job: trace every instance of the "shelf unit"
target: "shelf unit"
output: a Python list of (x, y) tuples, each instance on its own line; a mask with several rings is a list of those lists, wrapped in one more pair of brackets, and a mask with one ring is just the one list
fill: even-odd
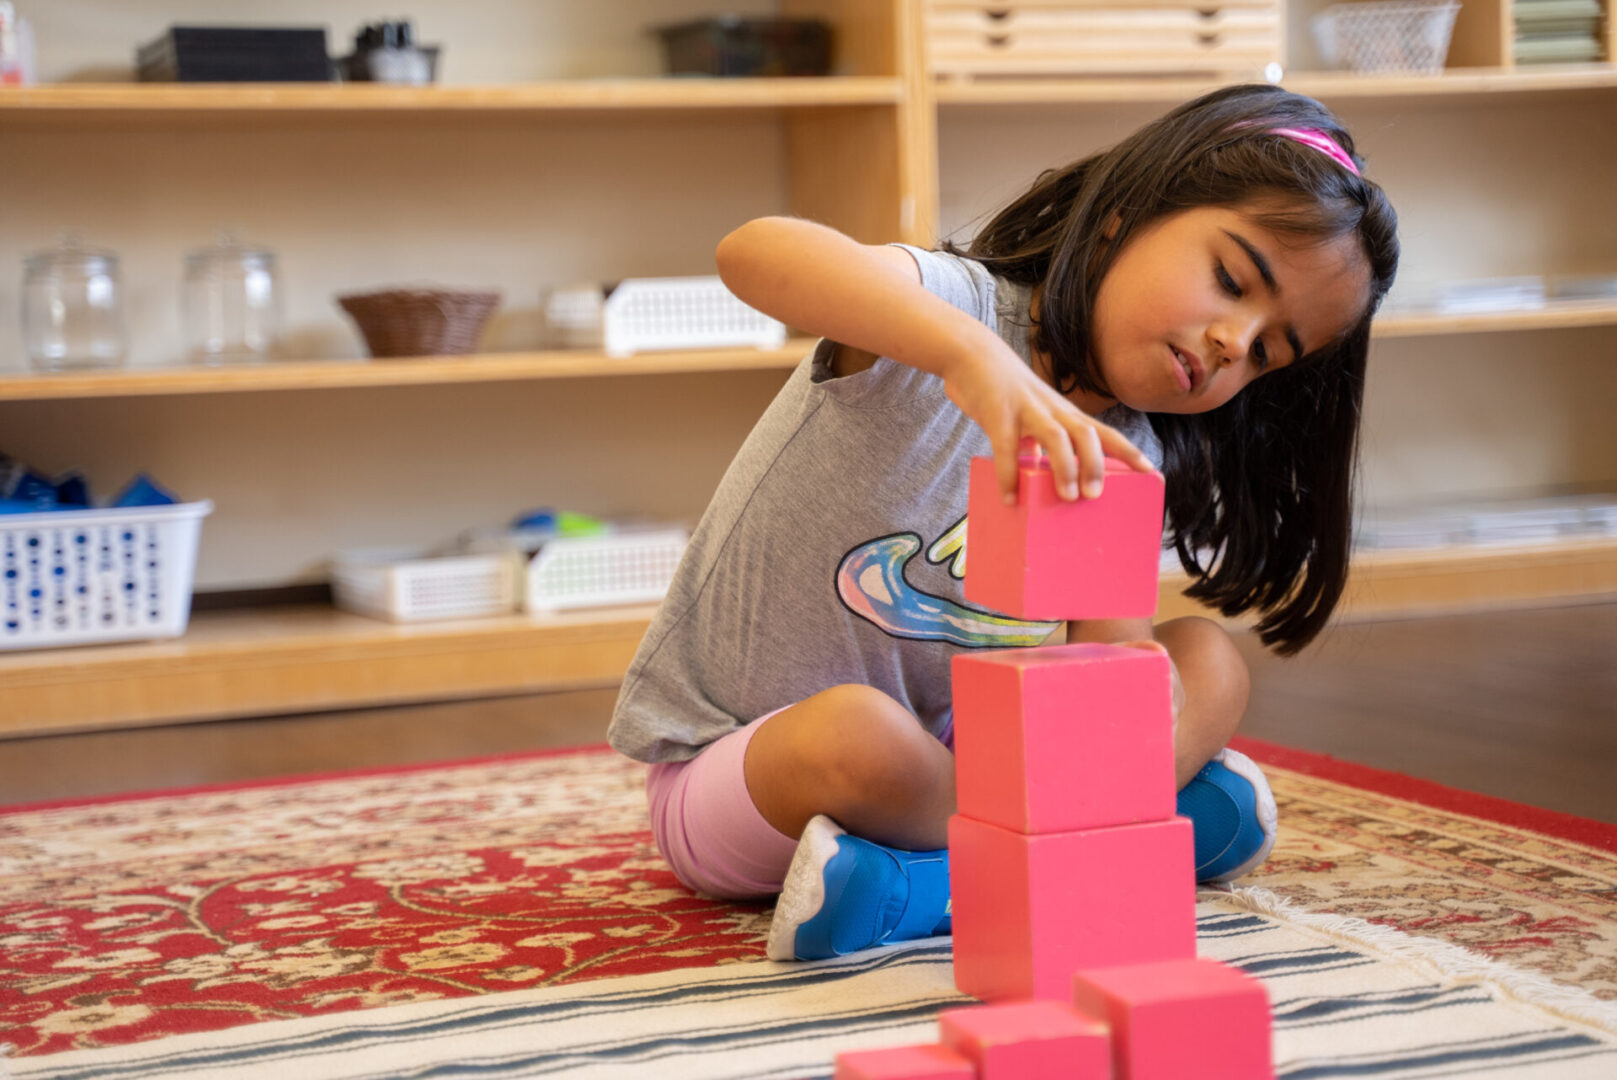
[[(53, 373), (0, 373), (0, 401), (54, 400), (290, 390), (319, 390), (435, 384), (446, 385), (570, 378), (600, 378), (757, 370), (788, 370), (796, 366), (815, 344), (812, 338), (793, 338), (777, 349), (713, 349), (644, 353), (620, 358), (576, 349), (458, 356), (320, 361), (281, 361), (231, 367), (178, 366)], [(1542, 308), (1469, 314), (1410, 311), (1384, 312), (1373, 325), (1372, 336), (1379, 339), (1610, 326), (1617, 325), (1617, 300), (1550, 301)]]
[(776, 349), (712, 349), (643, 353), (630, 356), (609, 356), (575, 349), (521, 353), (335, 361), (278, 361), (229, 367), (181, 366), (79, 372), (0, 374), (0, 401), (48, 400), (267, 391), (461, 384), (600, 377), (605, 378), (757, 370), (790, 370), (814, 347), (812, 339), (797, 338)]
[[(217, 182), (214, 147), (243, 154), (259, 141), (284, 154), (305, 135), (339, 151), (358, 137), (356, 158), (273, 164), (288, 191), (269, 190), (269, 199), (350, 200), (348, 185), (373, 183), (389, 168), (362, 155), (392, 152), (384, 136), (423, 150), (449, 145), (474, 170), (522, 170), (528, 159), (502, 164), (486, 151), (554, 131), (561, 151), (603, 154), (600, 181), (661, 195), (663, 215), (705, 198), (665, 162), (605, 157), (613, 133), (648, 143), (686, 129), (716, 148), (740, 138), (776, 142), (780, 193), (774, 208), (825, 221), (864, 241), (932, 242), (943, 214), (940, 182), (949, 167), (938, 129), (981, 115), (1103, 116), (1113, 109), (1153, 112), (1211, 88), (1198, 78), (933, 81), (925, 67), (922, 0), (785, 0), (780, 10), (829, 18), (839, 28), (843, 73), (821, 80), (582, 79), (414, 89), (354, 86), (181, 87), (74, 83), (0, 92), (0, 178), (24, 215), (37, 204), (52, 213), (105, 192), (83, 187), (53, 201), (44, 194), (91, 151), (108, 144), (144, 169), (123, 204), (137, 221)], [(0, 735), (611, 684), (621, 675), (651, 611), (619, 608), (554, 619), (507, 618), (400, 628), (323, 609), (283, 608), (200, 614), (181, 641), (0, 655)], [(812, 343), (796, 338), (778, 350), (705, 350), (624, 358), (520, 348), (474, 356), (380, 361), (311, 360), (222, 369), (136, 367), (110, 372), (50, 376), (0, 371), (0, 424), (14, 453), (61, 447), (64, 425), (102, 446), (141, 431), (171, 454), (198, 454), (238, 417), (242, 395), (283, 392), (266, 411), (285, 418), (288, 444), (308, 438), (296, 419), (341, 388), (367, 437), (425, 399), (452, 413), (511, 403), (495, 427), (559, 394), (558, 415), (583, 405), (604, 417), (594, 460), (628, 433), (610, 425), (623, 400), (640, 392), (653, 406), (699, 383), (716, 394), (709, 413), (739, 422), (709, 435), (721, 464), (781, 375), (801, 360)], [(1617, 541), (1592, 540), (1536, 547), (1365, 554), (1356, 560), (1344, 612), (1349, 617), (1617, 595)], [(1368, 77), (1295, 71), (1283, 83), (1336, 105), (1384, 109), (1464, 109), (1470, 125), (1496, 106), (1551, 109), (1564, 102), (1617, 104), (1617, 69), (1610, 64), (1516, 69), (1506, 61), (1508, 0), (1479, 0), (1463, 9), (1450, 71), (1435, 77)], [(1463, 335), (1607, 334), (1617, 322), (1617, 302), (1554, 302), (1543, 309), (1462, 316), (1389, 310), (1376, 322), (1375, 337), (1398, 348)], [(617, 478), (618, 498), (638, 498), (684, 479), (693, 489), (717, 481), (717, 470), (691, 482), (658, 453), (659, 431), (590, 474)], [(255, 524), (294, 519), (301, 490), (264, 469), (230, 492), (206, 491), (220, 506), (215, 533), (235, 514), (256, 513)], [(441, 194), (442, 170), (382, 198), (388, 209), (424, 213), (392, 227), (406, 236), (465, 212)], [(315, 254), (356, 273), (387, 270), (388, 253), (358, 259), (335, 240)], [(541, 432), (535, 458), (578, 467), (578, 447)], [(538, 206), (511, 228), (571, 227), (568, 209)], [(1187, 612), (1181, 577), (1164, 576), (1162, 615)], [(3, 165), (8, 142), (45, 153), (38, 167), (24, 154)], [(192, 442), (176, 420), (208, 419)], [(156, 237), (140, 234), (150, 265), (161, 255)], [(25, 242), (0, 231), (0, 256)], [(256, 498), (255, 483), (279, 484), (274, 498)], [(515, 204), (511, 182), (491, 197)], [(589, 173), (587, 156), (561, 168)], [(340, 469), (325, 484), (354, 484)]]
[[(646, 605), (555, 616), (514, 616), (397, 626), (320, 606), (287, 606), (197, 614), (185, 638), (171, 641), (0, 655), (0, 737), (398, 703), (610, 686), (619, 681), (655, 609)], [(1544, 545), (1365, 553), (1359, 557), (1342, 610), (1346, 618), (1462, 610), (1478, 603), (1504, 607), (1617, 593), (1617, 538)], [(1162, 575), (1158, 616), (1168, 618), (1204, 611), (1180, 594), (1189, 579), (1178, 571)]]

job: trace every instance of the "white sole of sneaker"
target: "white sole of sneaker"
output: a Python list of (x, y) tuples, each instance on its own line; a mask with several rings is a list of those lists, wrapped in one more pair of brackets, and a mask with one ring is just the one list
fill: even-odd
[(791, 961), (796, 959), (795, 947), (798, 928), (818, 913), (824, 905), (824, 867), (838, 851), (837, 839), (846, 832), (825, 815), (815, 815), (806, 825), (787, 873), (775, 908), (766, 943), (766, 953), (770, 960)]
[(1247, 756), (1237, 751), (1226, 748), (1215, 755), (1226, 767), (1252, 784), (1256, 798), (1256, 809), (1259, 822), (1265, 833), (1265, 842), (1252, 857), (1237, 867), (1213, 880), (1218, 883), (1229, 883), (1241, 878), (1260, 865), (1268, 858), (1277, 837), (1278, 819), (1277, 807), (1269, 783), (1259, 767)]

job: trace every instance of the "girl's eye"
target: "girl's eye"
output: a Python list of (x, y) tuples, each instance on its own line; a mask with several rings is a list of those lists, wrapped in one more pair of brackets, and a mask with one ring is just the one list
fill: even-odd
[(1220, 261), (1216, 266), (1216, 277), (1222, 288), (1232, 296), (1238, 299), (1242, 297), (1243, 293), (1241, 289)]
[(1260, 372), (1266, 370), (1269, 362), (1267, 354), (1267, 348), (1261, 338), (1253, 342), (1252, 353)]

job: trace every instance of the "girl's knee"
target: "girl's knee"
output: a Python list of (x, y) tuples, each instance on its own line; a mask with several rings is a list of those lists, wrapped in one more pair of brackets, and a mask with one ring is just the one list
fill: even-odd
[(1245, 660), (1230, 634), (1220, 623), (1206, 617), (1188, 616), (1160, 624), (1155, 630), (1155, 637), (1168, 648), (1190, 696), (1193, 686), (1203, 706), (1213, 706), (1218, 712), (1232, 716), (1231, 733), (1244, 710), (1250, 693), (1250, 672)]
[(846, 684), (827, 689), (767, 721), (755, 740), (765, 737), (765, 730), (778, 725), (767, 745), (782, 758), (778, 764), (796, 772), (801, 783), (815, 786), (834, 802), (857, 798), (874, 791), (888, 790), (916, 774), (914, 759), (931, 740), (914, 715), (888, 694), (866, 685)]

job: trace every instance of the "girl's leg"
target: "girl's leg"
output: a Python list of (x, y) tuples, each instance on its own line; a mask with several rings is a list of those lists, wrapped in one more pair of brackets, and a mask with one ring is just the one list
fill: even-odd
[(954, 761), (950, 751), (922, 727), (914, 715), (889, 696), (871, 687), (849, 684), (832, 687), (764, 720), (747, 747), (744, 768), (747, 790), (763, 818), (784, 835), (797, 837), (815, 814), (828, 816), (851, 834), (888, 846), (910, 850), (928, 850), (946, 847), (948, 818), (955, 810)]
[(1230, 742), (1246, 710), (1250, 692), (1249, 670), (1226, 630), (1213, 620), (1199, 617), (1185, 617), (1158, 624), (1154, 629), (1155, 639), (1165, 647), (1178, 670), (1185, 693), (1185, 705), (1179, 716), (1175, 733), (1176, 790), (1183, 788), (1210, 759)]

